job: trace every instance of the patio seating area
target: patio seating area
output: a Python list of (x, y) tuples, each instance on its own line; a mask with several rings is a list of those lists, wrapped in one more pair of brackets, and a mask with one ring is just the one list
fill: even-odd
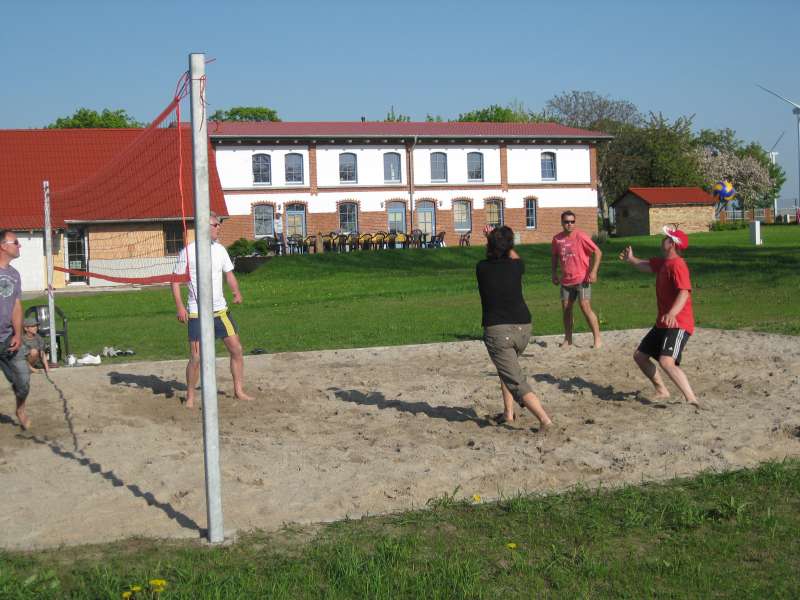
[[(270, 237), (266, 240), (269, 247), (276, 255), (289, 254), (302, 254), (327, 252), (377, 251), (381, 250), (415, 248), (440, 248), (445, 246), (446, 231), (440, 231), (434, 235), (415, 229), (409, 233), (388, 231), (364, 232), (338, 232), (334, 231), (304, 237), (296, 234), (287, 236), (284, 241), (282, 233), (275, 237)], [(469, 245), (470, 232), (459, 235), (459, 245)]]

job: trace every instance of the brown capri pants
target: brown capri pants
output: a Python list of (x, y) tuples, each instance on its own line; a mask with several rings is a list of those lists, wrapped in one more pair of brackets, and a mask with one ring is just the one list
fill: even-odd
[(525, 324), (509, 324), (488, 326), (484, 328), (484, 342), (490, 357), (498, 372), (499, 377), (509, 390), (518, 404), (522, 405), (522, 396), (533, 391), (521, 369), (518, 358), (524, 351), (528, 345), (531, 334), (531, 323)]

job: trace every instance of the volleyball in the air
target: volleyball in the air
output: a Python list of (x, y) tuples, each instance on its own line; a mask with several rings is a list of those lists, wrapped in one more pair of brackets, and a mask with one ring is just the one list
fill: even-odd
[(714, 197), (723, 202), (727, 202), (733, 200), (736, 194), (735, 190), (730, 182), (726, 180), (723, 180), (715, 183), (712, 189)]

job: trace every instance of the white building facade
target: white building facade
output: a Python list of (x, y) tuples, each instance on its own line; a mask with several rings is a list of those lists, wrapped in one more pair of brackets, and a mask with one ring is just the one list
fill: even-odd
[(241, 237), (253, 239), (278, 235), (307, 237), (332, 232), (407, 232), (418, 229), (432, 237), (443, 231), (446, 244), (454, 245), (467, 233), (480, 231), (486, 223), (510, 225), (522, 243), (545, 242), (560, 230), (560, 213), (568, 209), (576, 213), (581, 227), (590, 233), (597, 230), (597, 185), (596, 144), (611, 137), (606, 134), (545, 123), (280, 123), (217, 123), (209, 127), (219, 175), (229, 215), (222, 240), (227, 244)]

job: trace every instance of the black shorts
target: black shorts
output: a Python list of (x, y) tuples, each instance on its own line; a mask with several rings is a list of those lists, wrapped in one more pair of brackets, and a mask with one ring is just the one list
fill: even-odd
[(657, 360), (660, 356), (671, 356), (675, 361), (675, 365), (680, 365), (682, 353), (690, 336), (684, 329), (674, 328), (661, 328), (653, 327), (641, 341), (637, 350)]

